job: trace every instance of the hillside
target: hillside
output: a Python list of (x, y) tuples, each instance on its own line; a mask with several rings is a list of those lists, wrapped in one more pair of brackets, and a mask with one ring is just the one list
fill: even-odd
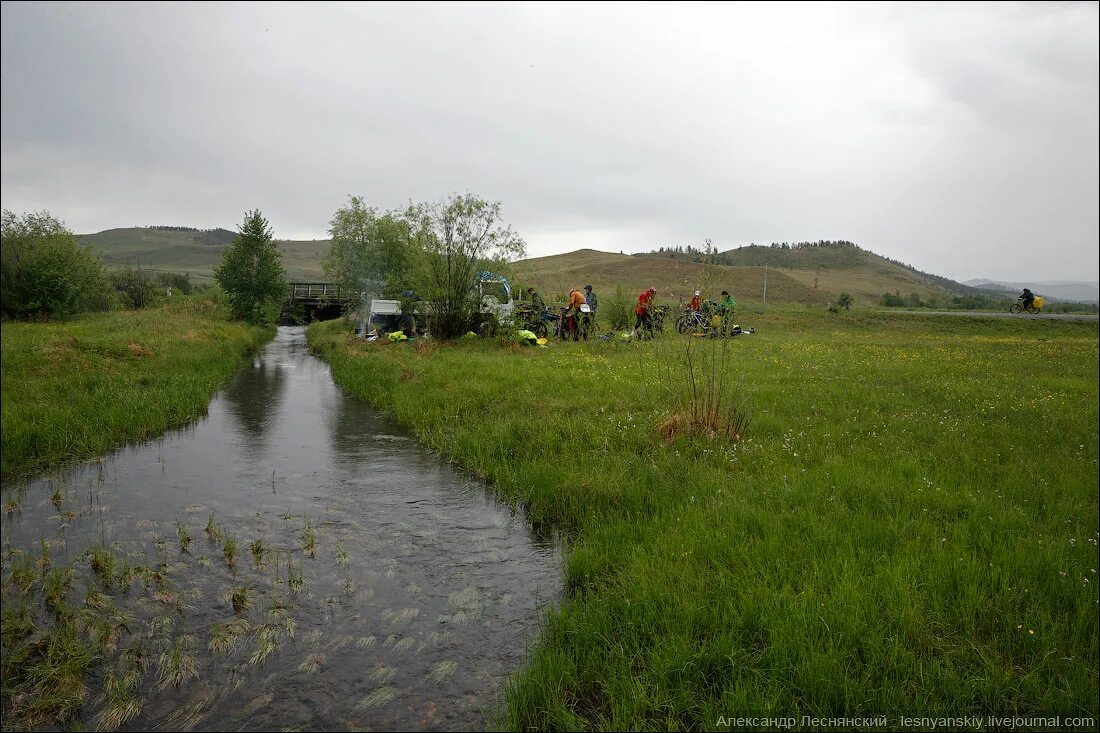
[[(110, 229), (96, 234), (78, 235), (79, 242), (95, 249), (108, 269), (130, 266), (159, 271), (186, 273), (196, 282), (209, 282), (212, 278), (213, 270), (221, 261), (223, 250), (237, 234), (226, 229), (200, 230), (183, 227), (163, 228), (135, 228)], [(278, 242), (290, 280), (301, 281), (324, 280), (321, 261), (329, 249), (329, 240), (289, 241)]]
[[(716, 297), (721, 290), (728, 290), (740, 301), (759, 302), (763, 299), (764, 269), (760, 267), (709, 266), (687, 261), (653, 257), (631, 256), (585, 249), (563, 254), (523, 260), (512, 265), (516, 287), (534, 286), (549, 300), (564, 300), (570, 288), (591, 284), (603, 298), (614, 292), (616, 285), (621, 284), (632, 297), (649, 286), (657, 288), (661, 300), (675, 303), (689, 298), (696, 287), (704, 288), (707, 297)], [(768, 302), (819, 303), (829, 298), (782, 272), (773, 270), (768, 273)]]
[(883, 293), (894, 292), (906, 295), (916, 292), (925, 300), (941, 300), (950, 295), (974, 295), (979, 293), (976, 289), (943, 277), (924, 272), (848, 243), (833, 243), (825, 246), (805, 245), (791, 247), (754, 245), (729, 250), (718, 255), (722, 261), (734, 266), (767, 266), (779, 269), (806, 285), (829, 294), (849, 293), (858, 300), (877, 301)]

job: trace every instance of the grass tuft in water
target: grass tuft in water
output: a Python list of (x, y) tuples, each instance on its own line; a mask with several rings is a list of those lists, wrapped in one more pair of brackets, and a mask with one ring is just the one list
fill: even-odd
[(227, 531), (223, 531), (223, 554), (228, 568), (234, 569), (236, 565), (236, 559), (238, 550), (237, 545), (237, 540), (232, 534)]
[(198, 679), (198, 659), (193, 647), (193, 640), (191, 636), (182, 633), (174, 641), (170, 648), (161, 654), (158, 661), (158, 678), (157, 685), (158, 689), (177, 688), (191, 679)]
[(249, 546), (249, 550), (256, 568), (262, 567), (264, 557), (267, 551), (262, 539), (264, 538), (260, 537), (251, 542)]
[(209, 516), (208, 521), (204, 530), (207, 536), (210, 541), (217, 541), (220, 536), (220, 531), (218, 526), (215, 521), (215, 516), (213, 512)]
[(187, 552), (192, 541), (192, 537), (190, 531), (190, 527), (177, 518), (176, 522), (178, 539), (181, 553)]
[(311, 557), (315, 557), (316, 549), (316, 534), (313, 526), (307, 515), (304, 519), (304, 524), (302, 537), (303, 545), (303, 552)]
[(355, 706), (354, 710), (358, 711), (365, 710), (385, 705), (398, 697), (401, 691), (396, 688), (389, 686), (384, 686), (375, 690)]
[(211, 633), (208, 648), (213, 654), (229, 654), (251, 630), (251, 623), (243, 617), (226, 623), (212, 623), (210, 627)]
[(306, 656), (304, 660), (299, 664), (298, 669), (299, 673), (306, 674), (314, 674), (320, 671), (326, 659), (325, 654), (313, 653)]

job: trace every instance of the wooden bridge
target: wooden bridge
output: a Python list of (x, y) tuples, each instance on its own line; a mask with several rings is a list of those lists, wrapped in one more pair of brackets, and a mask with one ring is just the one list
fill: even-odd
[(338, 317), (346, 304), (357, 304), (361, 298), (361, 293), (332, 283), (321, 283), (295, 282), (289, 284), (288, 298), (283, 304), (279, 320), (280, 325), (289, 325), (303, 321), (324, 320)]

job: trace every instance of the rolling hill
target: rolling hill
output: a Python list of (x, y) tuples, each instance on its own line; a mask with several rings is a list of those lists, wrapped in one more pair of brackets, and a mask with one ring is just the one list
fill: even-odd
[[(617, 254), (584, 249), (564, 254), (524, 260), (512, 264), (516, 287), (534, 286), (548, 300), (564, 300), (571, 288), (591, 284), (600, 296), (610, 295), (620, 283), (632, 298), (647, 287), (655, 287), (664, 302), (676, 302), (690, 299), (693, 290), (700, 286), (708, 297), (716, 297), (721, 290), (728, 290), (739, 300), (761, 301), (763, 293), (764, 267), (707, 266), (700, 263), (664, 258)], [(783, 272), (771, 271), (768, 275), (768, 301), (814, 303), (822, 300), (820, 294)]]
[[(765, 246), (752, 245), (709, 255), (696, 251), (663, 251), (628, 255), (585, 249), (515, 262), (511, 271), (517, 287), (535, 286), (549, 300), (563, 300), (570, 288), (592, 284), (600, 295), (610, 295), (619, 284), (632, 296), (649, 286), (656, 287), (665, 301), (687, 300), (695, 288), (703, 288), (707, 297), (715, 297), (723, 289), (730, 290), (739, 301), (762, 302), (766, 269), (768, 302), (823, 304), (846, 292), (861, 304), (877, 303), (883, 293), (918, 294), (923, 300), (943, 301), (954, 295), (971, 295), (990, 292), (921, 271), (845, 242)], [(226, 229), (201, 230), (187, 227), (137, 227), (114, 229), (78, 237), (83, 244), (96, 248), (106, 268), (138, 266), (148, 269), (189, 274), (195, 282), (209, 282), (225, 248), (236, 234)], [(331, 243), (327, 240), (279, 241), (289, 279), (296, 281), (324, 281), (321, 263)], [(721, 264), (702, 264), (705, 259)]]
[[(108, 229), (100, 233), (77, 236), (80, 243), (92, 247), (98, 252), (105, 268), (112, 269), (130, 266), (153, 270), (188, 274), (197, 283), (212, 281), (213, 270), (221, 261), (223, 250), (237, 234), (225, 229), (202, 230), (184, 227), (135, 228)], [(329, 248), (329, 240), (314, 240), (304, 241), (282, 240), (278, 243), (290, 281), (319, 281), (324, 279), (321, 262)]]
[[(554, 297), (563, 297), (570, 287), (590, 284), (605, 291), (620, 282), (631, 292), (652, 286), (676, 299), (688, 299), (694, 287), (701, 286), (710, 297), (727, 288), (739, 300), (762, 302), (765, 266), (768, 272), (768, 302), (826, 303), (845, 291), (862, 304), (877, 303), (884, 293), (919, 294), (923, 300), (942, 301), (953, 295), (975, 295), (982, 291), (942, 277), (928, 274), (847, 243), (833, 243), (826, 246), (769, 247), (753, 245), (706, 256), (700, 252), (663, 251), (631, 255), (614, 254), (585, 249), (569, 253), (515, 262), (514, 271), (518, 284), (532, 284)], [(703, 265), (703, 260), (717, 261), (722, 264)]]

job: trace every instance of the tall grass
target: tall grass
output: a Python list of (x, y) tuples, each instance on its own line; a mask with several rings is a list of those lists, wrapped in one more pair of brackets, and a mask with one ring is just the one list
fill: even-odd
[(60, 322), (2, 324), (2, 449), (0, 470), (5, 478), (37, 473), (73, 460), (95, 457), (130, 440), (146, 439), (202, 415), (213, 392), (239, 367), (242, 354), (256, 349), (271, 332), (228, 321), (224, 308), (197, 297), (176, 299), (161, 306), (144, 310), (88, 314)]
[(554, 344), (553, 348), (504, 351), (492, 344), (464, 342), (423, 355), (397, 345), (356, 343), (339, 322), (313, 325), (310, 344), (331, 363), (336, 380), (350, 393), (372, 401), (461, 465), (491, 480), (503, 499), (524, 504), (530, 521), (564, 530), (570, 538), (564, 571), (567, 594), (548, 618), (526, 665), (507, 687), (507, 726), (512, 729), (713, 729), (722, 715), (868, 715), (988, 713), (1098, 715), (1097, 335), (1095, 325), (778, 310), (741, 321), (758, 333), (733, 339), (728, 377), (753, 389), (752, 425), (740, 443), (682, 433), (667, 442), (659, 427), (683, 406), (652, 388), (656, 343)]

